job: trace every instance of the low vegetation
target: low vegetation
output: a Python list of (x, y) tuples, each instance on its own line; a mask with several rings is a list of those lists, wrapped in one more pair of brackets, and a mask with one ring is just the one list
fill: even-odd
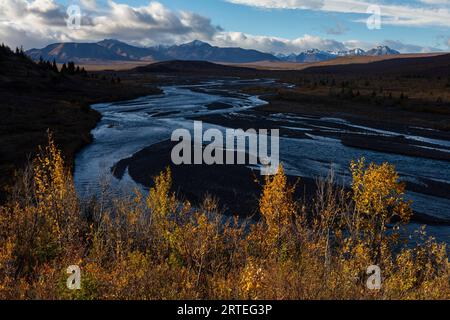
[[(215, 200), (208, 196), (200, 207), (193, 207), (187, 202), (179, 202), (171, 189), (170, 168), (155, 178), (155, 182), (147, 196), (138, 191), (132, 198), (113, 198), (102, 196), (89, 200), (82, 200), (77, 197), (71, 175), (65, 166), (61, 154), (50, 136), (49, 143), (19, 177), (10, 199), (0, 210), (0, 298), (7, 299), (450, 299), (449, 264), (446, 247), (425, 236), (424, 230), (419, 230), (413, 245), (406, 246), (400, 235), (411, 214), (410, 204), (403, 199), (404, 188), (391, 164), (366, 164), (363, 159), (352, 163), (350, 167), (353, 178), (351, 193), (335, 187), (332, 177), (319, 183), (316, 197), (311, 205), (294, 200), (294, 186), (288, 184), (282, 166), (277, 174), (266, 179), (259, 204), (260, 219), (244, 221), (236, 217), (226, 219), (220, 215)], [(81, 290), (69, 290), (66, 286), (66, 268), (77, 264), (81, 269)], [(382, 280), (380, 289), (371, 290), (366, 286), (367, 268), (372, 265), (380, 266)]]
[(342, 76), (317, 75), (313, 76), (304, 76), (296, 81), (298, 86), (297, 90), (287, 90), (279, 92), (281, 98), (296, 100), (296, 94), (307, 94), (313, 97), (328, 97), (349, 102), (376, 105), (380, 107), (392, 107), (407, 111), (423, 112), (450, 115), (450, 78), (446, 77), (423, 77), (387, 76), (382, 78), (378, 77), (362, 76)]

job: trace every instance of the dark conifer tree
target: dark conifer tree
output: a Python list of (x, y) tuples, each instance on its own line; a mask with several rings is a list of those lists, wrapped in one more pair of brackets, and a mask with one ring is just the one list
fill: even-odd
[(68, 73), (68, 69), (66, 63), (64, 63), (61, 68), (61, 74), (66, 74)]
[(55, 59), (53, 59), (52, 68), (53, 71), (57, 73), (59, 72), (58, 69)]
[(72, 75), (75, 74), (75, 65), (73, 61), (69, 61), (71, 62), (68, 62), (67, 69), (68, 69), (68, 73)]

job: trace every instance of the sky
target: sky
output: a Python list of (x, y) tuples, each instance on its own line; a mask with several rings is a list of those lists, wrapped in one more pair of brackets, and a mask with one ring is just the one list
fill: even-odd
[(170, 0), (0, 0), (0, 40), (12, 47), (37, 48), (56, 42), (91, 42), (113, 38), (135, 45), (144, 46), (179, 44), (195, 40), (201, 40), (217, 46), (240, 47), (274, 53), (291, 54), (314, 48), (333, 51), (360, 48), (367, 50), (379, 45), (386, 45), (403, 53), (418, 52), (450, 51), (450, 0)]

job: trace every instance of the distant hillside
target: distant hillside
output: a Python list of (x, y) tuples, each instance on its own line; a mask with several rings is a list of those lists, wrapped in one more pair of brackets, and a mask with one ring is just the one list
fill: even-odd
[(118, 58), (122, 60), (139, 60), (148, 61), (157, 60), (160, 58), (157, 49), (153, 50), (148, 48), (144, 48), (133, 46), (116, 40), (110, 39), (106, 39), (95, 44), (105, 48), (114, 54)]
[(54, 134), (57, 144), (61, 148), (66, 161), (70, 165), (75, 153), (91, 139), (90, 131), (95, 127), (100, 115), (89, 107), (92, 103), (129, 99), (161, 91), (151, 86), (145, 86), (114, 81), (112, 77), (90, 75), (84, 72), (62, 72), (54, 65), (45, 62), (35, 63), (19, 50), (11, 51), (8, 47), (1, 45), (0, 50), (0, 167), (0, 204), (5, 198), (6, 194), (3, 188), (10, 180), (15, 170), (19, 169), (25, 165), (29, 156), (35, 154), (38, 146), (46, 143), (48, 128)]
[(325, 51), (316, 49), (312, 49), (304, 51), (298, 54), (282, 55), (276, 56), (282, 61), (288, 62), (305, 63), (312, 63), (333, 60), (340, 57), (367, 56), (380, 56), (399, 55), (399, 52), (390, 48), (386, 46), (379, 46), (367, 51), (358, 48), (349, 50), (341, 51)]
[(423, 58), (424, 57), (433, 57), (448, 54), (444, 52), (438, 53), (430, 53), (408, 54), (377, 56), (364, 56), (360, 55), (346, 56), (340, 56), (334, 59), (309, 63), (300, 63), (284, 61), (278, 62), (264, 61), (252, 63), (238, 64), (226, 64), (228, 65), (251, 68), (255, 69), (264, 70), (280, 71), (285, 70), (293, 71), (298, 70), (302, 70), (314, 67), (319, 67), (339, 65), (360, 64), (366, 64), (385, 60), (398, 59)]
[(254, 50), (250, 50), (239, 48), (222, 48), (210, 45), (204, 42), (198, 41), (194, 41), (189, 43), (170, 47), (165, 51), (166, 60), (199, 60), (215, 62), (240, 63), (244, 63), (267, 60), (272, 61), (279, 61), (276, 57), (271, 54), (261, 52)]
[(41, 49), (30, 49), (25, 53), (36, 61), (42, 59), (62, 63), (73, 61), (79, 64), (108, 62), (153, 61), (185, 60), (192, 61), (206, 61), (220, 63), (252, 63), (264, 61), (277, 62), (312, 63), (332, 60), (340, 57), (353, 56), (377, 56), (398, 55), (399, 52), (383, 45), (368, 51), (360, 49), (355, 49), (344, 51), (326, 51), (315, 49), (310, 49), (297, 54), (281, 55), (275, 55), (254, 50), (235, 47), (217, 47), (201, 41), (196, 40), (185, 44), (169, 46), (157, 46), (145, 48), (135, 46), (113, 39), (108, 39), (95, 43), (56, 43)]
[[(328, 74), (338, 76), (374, 76), (381, 77), (385, 75), (396, 75), (415, 78), (419, 77), (447, 77), (450, 73), (450, 54), (432, 54), (427, 55), (400, 55), (398, 58), (394, 56), (378, 57), (343, 57), (336, 59), (337, 63), (335, 65), (332, 60), (316, 63), (309, 67), (309, 64), (297, 64), (302, 68), (294, 69), (291, 64), (284, 62), (273, 63), (265, 62), (250, 64), (219, 64), (203, 61), (190, 61), (178, 60), (158, 62), (134, 68), (131, 72), (146, 73), (175, 73), (211, 75), (223, 75), (265, 77), (285, 77), (290, 78), (298, 76), (302, 74)], [(287, 64), (286, 68), (282, 64)], [(345, 62), (343, 59), (349, 59)], [(291, 71), (288, 67), (292, 67)]]
[(0, 46), (0, 83), (2, 88), (9, 83), (16, 82), (20, 81), (28, 76), (41, 77), (48, 73), (48, 71), (38, 68), (37, 64), (28, 58), (22, 52), (21, 54), (19, 50), (13, 51), (9, 48), (5, 46)]
[(323, 51), (316, 49), (312, 49), (300, 53), (299, 55), (292, 54), (283, 58), (284, 57), (279, 57), (280, 59), (288, 62), (307, 63), (330, 60), (336, 58), (336, 55), (333, 54), (329, 52)]
[(413, 77), (428, 76), (448, 76), (450, 73), (450, 54), (442, 54), (442, 55), (406, 58), (396, 58), (368, 63), (360, 63), (340, 65), (317, 66), (306, 68), (300, 72), (305, 73), (330, 74), (339, 75), (363, 75), (378, 74), (382, 75), (391, 74), (396, 74)]
[(210, 75), (215, 75), (215, 73), (221, 73), (225, 72), (230, 73), (244, 73), (248, 72), (257, 71), (250, 68), (229, 66), (220, 64), (217, 64), (205, 61), (194, 61), (174, 60), (172, 61), (167, 61), (155, 63), (150, 64), (146, 66), (141, 66), (134, 69), (135, 72), (156, 73), (202, 73), (206, 72), (212, 74)]
[(132, 60), (130, 57), (118, 54), (109, 48), (96, 43), (55, 43), (57, 44), (52, 44), (42, 49), (32, 49), (27, 51), (26, 54), (36, 61), (41, 58), (45, 60), (52, 61), (54, 60), (59, 63), (64, 63), (69, 61), (73, 61), (77, 63), (91, 61), (104, 61), (127, 60)]
[(195, 41), (185, 44), (166, 47), (162, 46), (143, 48), (134, 46), (115, 40), (102, 40), (97, 43), (59, 43), (50, 45), (42, 49), (31, 49), (26, 52), (32, 59), (37, 60), (41, 57), (45, 60), (55, 61), (60, 63), (71, 61), (79, 63), (106, 61), (157, 61), (180, 60), (198, 60), (215, 62), (244, 63), (260, 61), (266, 60), (271, 61), (279, 61), (275, 56), (257, 51), (238, 48), (219, 48), (200, 41)]
[(372, 49), (365, 52), (365, 55), (370, 56), (376, 56), (393, 55), (397, 55), (400, 53), (397, 51), (392, 49), (387, 46), (379, 46), (377, 47)]

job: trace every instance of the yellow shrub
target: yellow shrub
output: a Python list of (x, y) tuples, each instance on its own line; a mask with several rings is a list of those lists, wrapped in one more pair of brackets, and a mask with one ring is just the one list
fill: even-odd
[(295, 190), (293, 186), (289, 186), (287, 180), (283, 167), (280, 165), (276, 173), (273, 177), (267, 176), (259, 204), (262, 221), (266, 228), (264, 237), (268, 246), (274, 247), (277, 253), (281, 253), (284, 244), (293, 228), (297, 209), (297, 206), (293, 198), (294, 190)]
[[(193, 207), (190, 203), (178, 201), (171, 190), (172, 178), (169, 168), (158, 175), (146, 198), (138, 190), (133, 197), (114, 197), (107, 206), (94, 201), (88, 204), (77, 198), (71, 176), (50, 135), (48, 145), (34, 161), (30, 182), (24, 175), (22, 186), (16, 197), (0, 208), (0, 298), (33, 299), (450, 299), (449, 277), (450, 271), (446, 246), (431, 239), (422, 240), (415, 246), (405, 247), (397, 240), (396, 231), (389, 229), (397, 216), (406, 223), (411, 213), (408, 202), (403, 200), (404, 190), (392, 165), (365, 165), (363, 160), (351, 164), (352, 188), (350, 194), (329, 182), (312, 203), (304, 203), (300, 210), (294, 198), (294, 187), (290, 186), (282, 166), (275, 176), (266, 179), (259, 205), (261, 220), (250, 222), (236, 217), (224, 219), (213, 197), (207, 197), (202, 205)], [(382, 285), (380, 290), (370, 290), (366, 287), (367, 267), (375, 263), (381, 268)], [(68, 290), (66, 268), (74, 263), (81, 267), (81, 290)]]

